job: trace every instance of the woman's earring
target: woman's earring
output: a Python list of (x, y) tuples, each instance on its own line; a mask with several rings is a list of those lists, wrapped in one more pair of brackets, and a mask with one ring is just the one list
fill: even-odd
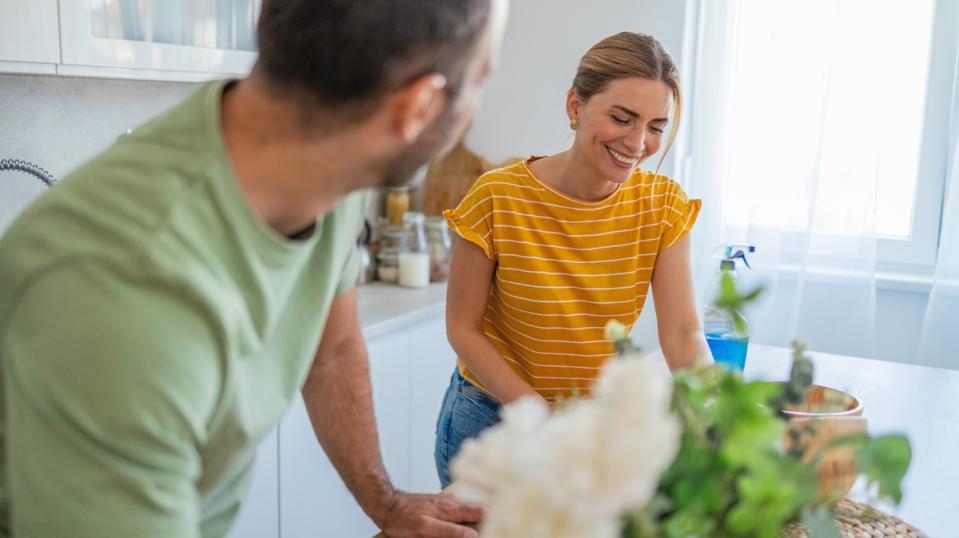
[(578, 127), (578, 123), (576, 119), (572, 119), (570, 122), (570, 129), (575, 131)]

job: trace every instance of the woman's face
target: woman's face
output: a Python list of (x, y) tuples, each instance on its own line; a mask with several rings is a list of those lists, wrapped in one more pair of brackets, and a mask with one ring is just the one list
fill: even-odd
[(584, 103), (574, 89), (569, 92), (566, 108), (571, 120), (578, 123), (574, 144), (575, 148), (595, 170), (599, 177), (618, 183), (624, 183), (638, 165), (657, 152), (663, 141), (673, 97), (670, 88), (663, 82), (640, 78), (628, 78), (611, 81), (603, 92), (594, 95)]

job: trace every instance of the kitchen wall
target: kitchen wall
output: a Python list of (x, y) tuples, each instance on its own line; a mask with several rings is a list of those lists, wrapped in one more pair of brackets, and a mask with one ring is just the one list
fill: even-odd
[(176, 103), (191, 91), (194, 84), (21, 75), (0, 74), (0, 155), (5, 158), (17, 158), (29, 160), (45, 168), (59, 178), (112, 143), (116, 137)]
[[(33, 162), (60, 178), (110, 145), (119, 134), (142, 123), (174, 105), (190, 93), (197, 84), (46, 76), (0, 74), (0, 158), (15, 158)], [(21, 174), (2, 172), (0, 176), (0, 233), (4, 230), (18, 213), (46, 188), (41, 183)], [(381, 212), (382, 196), (376, 196), (370, 211), (371, 218)]]
[(683, 69), (683, 55), (689, 47), (684, 47), (687, 0), (605, 0), (601, 2), (583, 2), (579, 0), (523, 0), (512, 2), (509, 21), (503, 44), (501, 62), (486, 88), (485, 98), (467, 138), (469, 147), (495, 162), (514, 156), (552, 154), (568, 147), (573, 138), (565, 112), (565, 98), (580, 58), (591, 46), (604, 37), (623, 31), (634, 31), (652, 34), (659, 39)]
[[(11, 158), (27, 160), (44, 168), (57, 178), (61, 178), (70, 171), (108, 146), (118, 135), (171, 106), (188, 94), (193, 84), (0, 74), (0, 159)], [(0, 171), (0, 233), (23, 208), (44, 190), (43, 184), (23, 174)]]

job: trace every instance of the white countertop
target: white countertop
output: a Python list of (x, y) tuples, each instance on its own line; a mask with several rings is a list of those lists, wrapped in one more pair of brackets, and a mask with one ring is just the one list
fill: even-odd
[(427, 319), (443, 316), (445, 309), (446, 283), (435, 283), (423, 288), (405, 288), (397, 285), (377, 282), (357, 287), (357, 303), (358, 315), (364, 337), (368, 340), (398, 330)]
[[(848, 391), (862, 401), (869, 431), (874, 434), (901, 432), (909, 437), (913, 451), (913, 460), (903, 484), (904, 502), (898, 507), (880, 504), (876, 507), (897, 515), (934, 537), (954, 535), (954, 525), (959, 519), (959, 467), (956, 456), (959, 445), (959, 371), (934, 368), (831, 354), (811, 352), (815, 365), (815, 382)], [(414, 289), (379, 283), (357, 287), (358, 314), (365, 338), (372, 339), (422, 321), (442, 317), (445, 309), (446, 283), (436, 283), (426, 288)], [(782, 380), (787, 378), (792, 358), (787, 348), (750, 344), (745, 374), (750, 379)], [(862, 501), (871, 502), (854, 490), (852, 496)]]
[[(959, 371), (816, 352), (809, 352), (815, 364), (814, 382), (847, 391), (856, 396), (862, 403), (870, 434), (899, 432), (908, 435), (912, 448), (912, 462), (903, 483), (904, 501), (898, 507), (872, 503), (854, 488), (851, 496), (900, 517), (933, 537), (956, 536), (956, 524), (959, 520), (959, 461)], [(791, 351), (785, 348), (751, 344), (748, 350), (745, 377), (749, 379), (787, 380), (791, 360)]]
[[(903, 481), (903, 502), (898, 506), (876, 502), (864, 494), (862, 480), (853, 488), (850, 497), (895, 515), (934, 538), (956, 536), (956, 524), (959, 520), (959, 468), (956, 461), (959, 448), (959, 371), (818, 352), (808, 352), (814, 362), (814, 382), (846, 391), (861, 400), (869, 434), (904, 433), (909, 439), (912, 450), (912, 459), (909, 470)], [(787, 380), (791, 365), (791, 349), (750, 343), (744, 375), (748, 380)]]

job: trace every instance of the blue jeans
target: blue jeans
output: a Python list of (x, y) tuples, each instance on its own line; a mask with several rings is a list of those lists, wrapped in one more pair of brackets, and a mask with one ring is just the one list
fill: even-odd
[(457, 368), (452, 375), (450, 385), (444, 397), (436, 429), (436, 440), (434, 457), (442, 488), (450, 486), (449, 465), (465, 440), (475, 437), (484, 430), (500, 421), (499, 413), (501, 406), (499, 402), (462, 377)]

